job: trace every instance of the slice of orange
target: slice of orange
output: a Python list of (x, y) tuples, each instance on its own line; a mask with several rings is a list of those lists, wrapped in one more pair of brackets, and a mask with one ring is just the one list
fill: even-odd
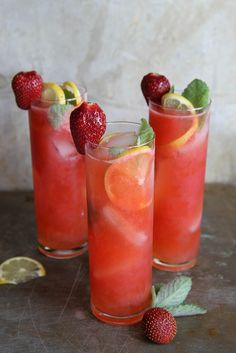
[(116, 159), (107, 170), (105, 176), (105, 190), (111, 202), (119, 208), (128, 211), (136, 211), (149, 206), (152, 201), (153, 195), (153, 186), (152, 182), (153, 172), (153, 151), (148, 147), (143, 146), (139, 147), (133, 148), (122, 153), (119, 158)]

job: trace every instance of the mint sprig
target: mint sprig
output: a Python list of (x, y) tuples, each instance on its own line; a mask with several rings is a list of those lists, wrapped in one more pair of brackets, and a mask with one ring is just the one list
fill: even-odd
[(167, 284), (161, 286), (156, 299), (155, 306), (162, 307), (179, 305), (179, 304), (183, 303), (187, 296), (191, 288), (192, 282), (191, 277), (181, 276), (175, 279)]
[(193, 304), (179, 304), (181, 305), (166, 307), (166, 308), (173, 316), (177, 317), (184, 316), (188, 316), (205, 314), (207, 311), (207, 310), (197, 305)]
[(195, 108), (202, 108), (208, 105), (208, 104), (210, 100), (210, 91), (206, 83), (203, 81), (199, 79), (194, 79), (184, 90), (182, 94), (185, 98), (186, 98), (192, 103)]
[(112, 147), (109, 149), (110, 154), (115, 157), (116, 157), (125, 151), (125, 148), (123, 147), (114, 147), (116, 146)]
[(141, 117), (141, 122), (140, 127), (138, 131), (137, 139), (136, 143), (138, 147), (139, 146), (147, 143), (153, 140), (154, 136), (154, 132), (152, 128), (149, 124), (146, 119), (142, 118)]
[(66, 101), (69, 100), (70, 104), (74, 105), (75, 106), (76, 104), (76, 100), (74, 94), (70, 91), (64, 88), (63, 89)]
[(188, 294), (191, 290), (192, 282), (191, 278), (186, 276), (180, 276), (172, 281), (166, 284), (161, 283), (158, 285), (152, 287), (152, 307), (159, 307), (164, 308), (171, 312), (175, 316), (186, 316), (202, 314), (206, 313), (207, 311), (199, 306), (194, 304), (184, 304), (185, 299), (186, 299)]
[(65, 114), (67, 110), (71, 109), (72, 105), (68, 103), (64, 104), (54, 104), (49, 108), (48, 117), (50, 123), (52, 127), (56, 129), (60, 127), (64, 122), (66, 118), (66, 114)]

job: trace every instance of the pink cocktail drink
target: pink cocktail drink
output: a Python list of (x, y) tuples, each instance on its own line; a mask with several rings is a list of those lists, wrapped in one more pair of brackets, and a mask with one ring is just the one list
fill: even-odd
[(91, 298), (91, 306), (93, 314), (99, 319), (105, 322), (116, 325), (127, 325), (140, 321), (144, 312), (151, 304), (152, 264), (153, 200), (154, 147), (153, 139), (142, 146), (135, 146), (139, 124), (123, 123), (108, 123), (106, 134), (98, 145), (86, 144), (86, 161), (89, 228), (89, 251)]
[(207, 149), (209, 122), (209, 105), (204, 109), (197, 109), (193, 111), (185, 113), (177, 110), (169, 110), (151, 101), (149, 103), (149, 121), (155, 132), (156, 136), (155, 200), (154, 215), (154, 232), (153, 261), (154, 266), (161, 269), (170, 270), (181, 270), (189, 268), (195, 265), (198, 256), (200, 236), (200, 229), (202, 214), (205, 172)]
[[(38, 247), (41, 252), (49, 257), (62, 258), (67, 258), (76, 256), (83, 252), (86, 248), (87, 242), (87, 217), (85, 173), (84, 156), (78, 154), (73, 143), (70, 131), (69, 122), (70, 113), (75, 107), (74, 99), (67, 100), (66, 105), (60, 104), (56, 101), (51, 101), (43, 99), (39, 99), (32, 103), (29, 113), (29, 118), (31, 145), (34, 188), (35, 205), (38, 240)], [(82, 87), (80, 91), (82, 99), (86, 99), (86, 92)]]

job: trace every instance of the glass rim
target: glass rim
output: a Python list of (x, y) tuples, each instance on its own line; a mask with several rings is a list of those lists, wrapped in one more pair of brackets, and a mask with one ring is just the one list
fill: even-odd
[[(106, 137), (106, 129), (103, 135), (98, 143), (95, 143), (87, 141), (85, 144), (85, 149), (86, 151), (88, 146), (89, 148), (89, 146), (94, 149), (97, 148), (105, 150), (109, 150), (113, 148), (124, 148), (125, 150), (129, 150), (135, 148), (143, 147), (147, 146), (155, 141), (155, 133), (153, 130), (154, 134), (153, 138), (146, 142), (139, 145), (135, 144), (131, 146), (101, 146), (100, 143), (103, 138)], [(106, 126), (109, 125), (129, 125), (139, 127), (141, 126), (141, 123), (137, 122), (125, 121), (108, 121), (107, 123), (106, 121)], [(118, 133), (121, 131), (116, 131), (114, 133)], [(125, 131), (128, 132), (134, 132), (132, 131)], [(120, 132), (123, 133), (123, 132), (124, 131)]]
[[(202, 107), (200, 107), (192, 109), (188, 109), (186, 112), (186, 113), (188, 112), (193, 113), (200, 114), (204, 113), (208, 111), (211, 105), (212, 101), (212, 100), (210, 97), (208, 104)], [(162, 107), (164, 106), (159, 103), (157, 103), (152, 100), (148, 98), (148, 106), (150, 110), (150, 104), (160, 109), (166, 109), (167, 113), (166, 113), (168, 116), (168, 112), (175, 112), (177, 111), (181, 113), (181, 112), (182, 111), (175, 108), (168, 108)], [(186, 116), (184, 111), (183, 114), (181, 114), (181, 117), (185, 117), (183, 116), (189, 117), (189, 115), (187, 113)], [(175, 92), (178, 93), (178, 92), (179, 91)]]
[[(32, 106), (36, 103), (40, 102), (44, 103), (53, 104), (59, 103), (59, 100), (54, 99), (50, 100), (51, 99), (45, 99), (41, 96), (32, 102), (31, 105)], [(81, 98), (82, 98), (81, 103), (77, 104), (79, 105), (85, 100), (84, 98), (87, 94), (88, 93), (87, 88), (85, 85), (76, 85), (77, 89), (78, 88)], [(65, 99), (65, 104), (68, 103), (72, 102), (76, 102), (76, 97), (72, 98)], [(56, 83), (60, 86), (62, 85), (60, 84)]]

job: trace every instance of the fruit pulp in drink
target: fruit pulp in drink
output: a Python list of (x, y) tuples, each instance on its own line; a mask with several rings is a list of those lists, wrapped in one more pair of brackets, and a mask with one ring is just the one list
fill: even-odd
[(50, 123), (49, 118), (51, 104), (40, 101), (36, 101), (31, 107), (29, 114), (29, 118), (34, 189), (36, 217), (38, 236), (39, 250), (48, 256), (57, 257), (70, 257), (78, 255), (80, 250), (84, 249), (87, 239), (87, 219), (86, 190), (84, 156), (77, 153), (71, 135), (69, 125), (69, 118), (71, 110), (65, 112), (66, 116), (63, 125), (55, 129)]
[(203, 198), (208, 135), (209, 113), (207, 109), (205, 111), (187, 115), (175, 110), (167, 110), (151, 102), (149, 108), (149, 121), (154, 130), (156, 135), (155, 178), (155, 190), (153, 250), (154, 264), (155, 267), (167, 270), (180, 270), (192, 267), (196, 262), (199, 246)]
[[(91, 305), (94, 315), (101, 320), (111, 324), (124, 325), (130, 324), (141, 320), (144, 310), (150, 306), (151, 298), (152, 270), (152, 243), (153, 221), (153, 184), (154, 162), (154, 150), (149, 147), (142, 147), (128, 149), (127, 145), (135, 142), (133, 133), (113, 133), (104, 138), (102, 143), (96, 149), (87, 147), (86, 154), (87, 187), (89, 222), (89, 253), (90, 271)], [(112, 150), (113, 146), (123, 146), (123, 152), (118, 156), (114, 156)]]

